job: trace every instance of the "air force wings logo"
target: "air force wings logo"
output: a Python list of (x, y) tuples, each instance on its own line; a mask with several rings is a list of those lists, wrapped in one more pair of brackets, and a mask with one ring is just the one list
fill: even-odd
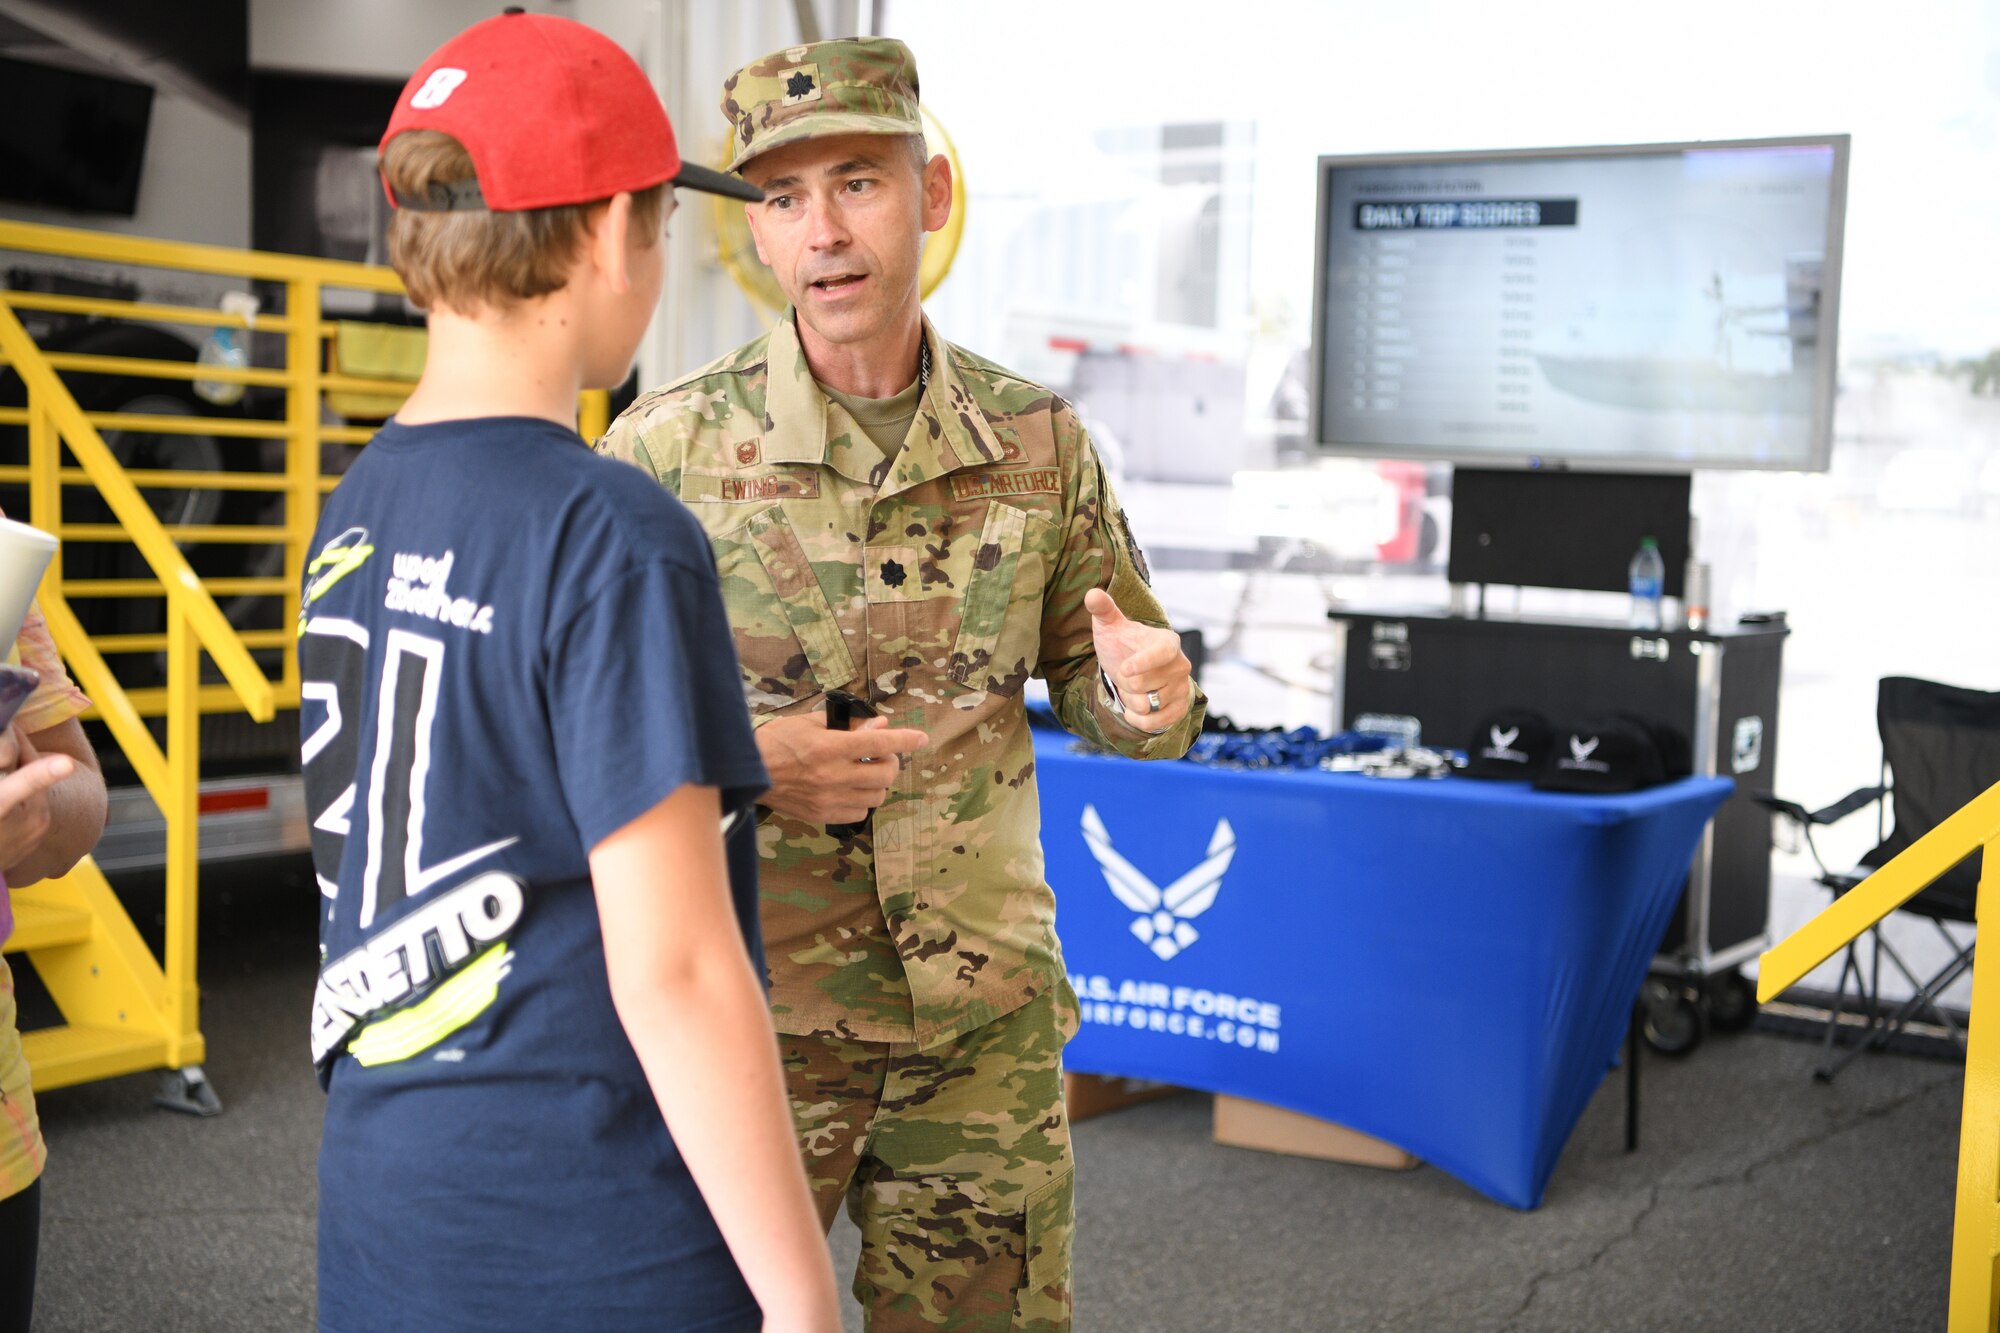
[(1573, 758), (1579, 764), (1589, 759), (1598, 747), (1600, 738), (1593, 737), (1587, 742), (1577, 736), (1573, 735), (1568, 739)]
[(1137, 915), (1131, 926), (1132, 933), (1162, 960), (1170, 960), (1200, 938), (1191, 921), (1212, 907), (1236, 848), (1234, 832), (1226, 819), (1218, 820), (1204, 860), (1162, 890), (1114, 849), (1107, 830), (1093, 806), (1085, 805), (1081, 822), (1082, 834), (1112, 893)]

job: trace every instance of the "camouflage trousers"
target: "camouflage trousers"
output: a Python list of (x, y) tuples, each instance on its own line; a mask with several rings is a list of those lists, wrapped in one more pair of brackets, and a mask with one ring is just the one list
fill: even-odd
[(780, 1035), (785, 1071), (806, 1168), (823, 1224), (830, 1227), (842, 1199), (861, 1233), (862, 1247), (853, 1287), (872, 1333), (944, 1329), (978, 1333), (1065, 1333), (1070, 1328), (1073, 1161), (1059, 1065), (1063, 1036), (1053, 995), (1043, 997), (950, 1043), (928, 1049), (817, 1036)]

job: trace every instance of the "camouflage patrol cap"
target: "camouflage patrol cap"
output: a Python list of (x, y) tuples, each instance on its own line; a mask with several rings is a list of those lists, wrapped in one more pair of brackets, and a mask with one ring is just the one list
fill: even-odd
[(918, 77), (914, 55), (902, 41), (880, 37), (835, 39), (786, 48), (743, 66), (724, 82), (721, 106), (733, 126), (730, 171), (738, 171), (751, 159), (778, 146), (810, 138), (849, 133), (923, 135), (918, 109)]

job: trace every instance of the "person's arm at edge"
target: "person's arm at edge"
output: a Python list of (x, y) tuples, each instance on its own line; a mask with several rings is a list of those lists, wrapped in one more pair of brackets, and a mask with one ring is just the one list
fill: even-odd
[(1182, 757), (1200, 732), (1207, 698), (1192, 681), (1190, 705), (1183, 719), (1160, 733), (1149, 733), (1118, 715), (1106, 697), (1093, 642), (1091, 616), (1083, 601), (1092, 587), (1105, 590), (1129, 619), (1158, 627), (1169, 627), (1165, 613), (1130, 559), (1123, 519), (1086, 431), (1067, 404), (1058, 402), (1053, 409), (1056, 440), (1070, 474), (1065, 478), (1068, 515), (1058, 566), (1043, 611), (1041, 664), (1038, 669), (1049, 685), (1052, 705), (1065, 728), (1094, 744), (1137, 759), (1166, 759)]
[(598, 843), (589, 854), (613, 1002), (681, 1154), (742, 1273), (763, 1309), (766, 1329), (837, 1333), (840, 1326), (830, 1255), (805, 1182), (763, 988), (753, 970), (730, 902), (715, 788), (685, 786)]
[[(96, 846), (107, 819), (108, 797), (97, 757), (79, 722), (71, 718), (26, 736), (18, 770), (0, 782), (0, 805), (10, 804), (10, 784), (28, 788), (47, 778), (46, 797), (48, 812), (47, 831), (33, 851), (14, 865), (4, 868), (8, 886), (18, 888), (64, 874)], [(73, 761), (66, 775), (48, 764), (59, 755)]]

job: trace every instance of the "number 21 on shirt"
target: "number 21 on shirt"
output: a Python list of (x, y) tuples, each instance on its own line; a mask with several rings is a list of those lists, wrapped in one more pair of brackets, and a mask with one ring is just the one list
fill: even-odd
[(401, 628), (386, 631), (375, 695), (374, 728), (363, 746), (370, 640), (369, 629), (348, 619), (318, 615), (305, 622), (300, 644), (302, 703), (318, 704), (323, 714), (301, 745), (313, 858), (323, 896), (335, 900), (362, 773), (366, 770), (366, 845), (357, 925), (364, 930), (403, 899), (418, 896), (455, 872), (516, 840), (508, 837), (426, 868), (423, 864), (426, 789), (432, 766), (432, 739), (442, 684), (445, 643)]

